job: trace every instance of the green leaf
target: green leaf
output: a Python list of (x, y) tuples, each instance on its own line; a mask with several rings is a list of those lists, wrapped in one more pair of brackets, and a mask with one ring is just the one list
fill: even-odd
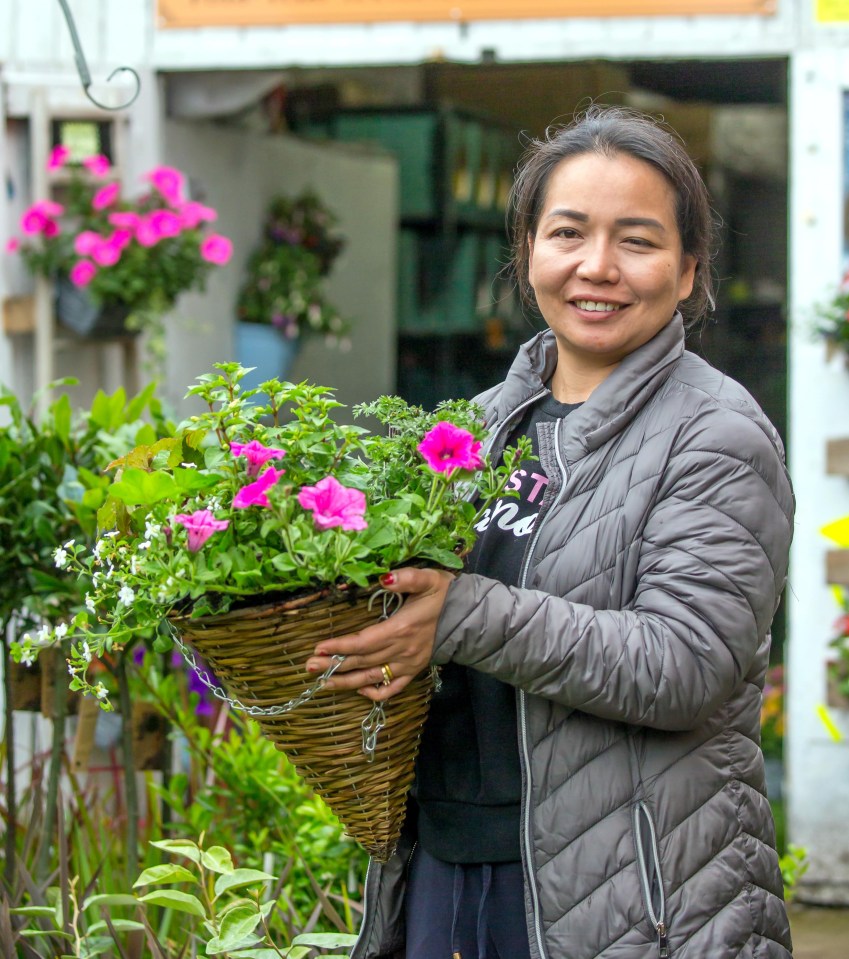
[(76, 938), (71, 934), (56, 930), (27, 929), (20, 931), (19, 935), (29, 937), (47, 936), (58, 937), (72, 941)]
[(132, 906), (136, 906), (138, 901), (136, 897), (126, 894), (97, 894), (86, 899), (83, 904), (82, 908), (86, 909), (92, 906), (101, 906), (105, 905), (112, 906), (121, 906), (125, 905)]
[[(112, 926), (116, 931), (127, 932), (139, 930), (143, 930), (145, 927), (143, 923), (132, 920), (120, 918), (111, 918), (110, 921)], [(88, 927), (88, 934), (91, 935), (95, 933), (109, 930), (106, 921), (98, 921)]]
[(54, 418), (54, 426), (57, 436), (67, 445), (70, 435), (72, 415), (71, 403), (67, 394), (63, 394), (52, 406), (52, 410)]
[(153, 841), (149, 844), (168, 852), (182, 855), (194, 862), (199, 864), (201, 857), (201, 852), (197, 844), (190, 840), (178, 839), (174, 840), (165, 840)]
[(216, 898), (228, 889), (232, 889), (259, 882), (263, 882), (273, 879), (273, 875), (259, 870), (244, 868), (239, 868), (228, 874), (221, 875), (215, 882), (214, 891)]
[(227, 849), (221, 846), (213, 846), (203, 851), (201, 857), (201, 862), (203, 866), (217, 873), (230, 874), (234, 872), (234, 867), (231, 855)]
[(155, 381), (149, 383), (139, 394), (129, 401), (125, 409), (124, 414), (126, 422), (132, 422), (139, 418), (152, 397), (157, 385)]
[(140, 902), (168, 907), (180, 912), (185, 912), (205, 919), (206, 913), (200, 900), (195, 896), (175, 890), (163, 889), (154, 891), (138, 898)]
[(233, 949), (236, 944), (252, 934), (261, 921), (261, 915), (255, 903), (239, 907), (229, 912), (223, 918), (220, 926), (219, 937), (224, 949)]
[(179, 489), (172, 476), (162, 472), (150, 472), (136, 468), (127, 468), (122, 474), (120, 479), (113, 483), (109, 490), (111, 495), (128, 505), (149, 505), (170, 498), (176, 498)]
[(26, 906), (24, 907), (15, 907), (9, 909), (10, 914), (16, 915), (35, 916), (46, 916), (55, 917), (55, 911), (53, 907), (45, 906)]
[(344, 933), (306, 933), (294, 937), (292, 941), (292, 945), (305, 945), (320, 948), (351, 947), (355, 944), (358, 936)]
[(161, 883), (182, 882), (198, 882), (197, 877), (181, 865), (167, 863), (145, 869), (133, 884), (133, 888)]

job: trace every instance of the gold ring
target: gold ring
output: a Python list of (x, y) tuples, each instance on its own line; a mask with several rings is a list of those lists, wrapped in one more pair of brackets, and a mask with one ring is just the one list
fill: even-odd
[(389, 685), (392, 681), (394, 677), (391, 669), (388, 664), (381, 665), (381, 671), (383, 678), (382, 685)]

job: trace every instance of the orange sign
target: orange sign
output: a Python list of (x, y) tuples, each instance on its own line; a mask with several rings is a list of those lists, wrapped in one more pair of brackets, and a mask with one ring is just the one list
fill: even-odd
[(688, 15), (769, 15), (775, 12), (777, 0), (158, 0), (158, 22), (160, 27), (169, 28), (244, 26), (266, 26), (313, 23), (351, 23), (401, 21), (466, 21), (501, 19), (509, 20), (543, 18), (673, 16)]

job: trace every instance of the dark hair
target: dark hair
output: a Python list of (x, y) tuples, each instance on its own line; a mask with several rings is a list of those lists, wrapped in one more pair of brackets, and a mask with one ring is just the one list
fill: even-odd
[(535, 234), (544, 204), (549, 180), (553, 170), (562, 160), (588, 153), (596, 153), (610, 157), (624, 154), (648, 163), (660, 171), (673, 188), (676, 198), (676, 220), (684, 253), (693, 256), (697, 263), (692, 294), (679, 306), (689, 326), (714, 308), (713, 284), (711, 270), (715, 230), (707, 188), (694, 163), (677, 137), (651, 117), (626, 108), (593, 105), (567, 125), (549, 127), (544, 139), (531, 141), (522, 158), (511, 192), (509, 205), (512, 263), (522, 299), (530, 306), (537, 307), (529, 279), (530, 237)]

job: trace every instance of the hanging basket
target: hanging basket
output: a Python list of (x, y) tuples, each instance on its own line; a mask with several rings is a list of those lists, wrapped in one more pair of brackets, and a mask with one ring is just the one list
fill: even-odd
[(126, 325), (129, 309), (123, 304), (101, 305), (95, 302), (86, 289), (78, 287), (65, 277), (56, 280), (56, 315), (63, 326), (82, 337), (97, 339), (134, 335), (139, 332), (126, 329)]
[(377, 860), (386, 861), (394, 851), (403, 824), (407, 794), (413, 781), (414, 764), (432, 690), (431, 674), (423, 673), (385, 704), (372, 704), (355, 691), (330, 691), (306, 671), (305, 664), (320, 640), (356, 632), (387, 617), (383, 601), (397, 597), (376, 588), (353, 591), (350, 597), (322, 593), (201, 618), (172, 617), (172, 625), (207, 662), (237, 706), (256, 719), (264, 732), (341, 821), (349, 835)]

